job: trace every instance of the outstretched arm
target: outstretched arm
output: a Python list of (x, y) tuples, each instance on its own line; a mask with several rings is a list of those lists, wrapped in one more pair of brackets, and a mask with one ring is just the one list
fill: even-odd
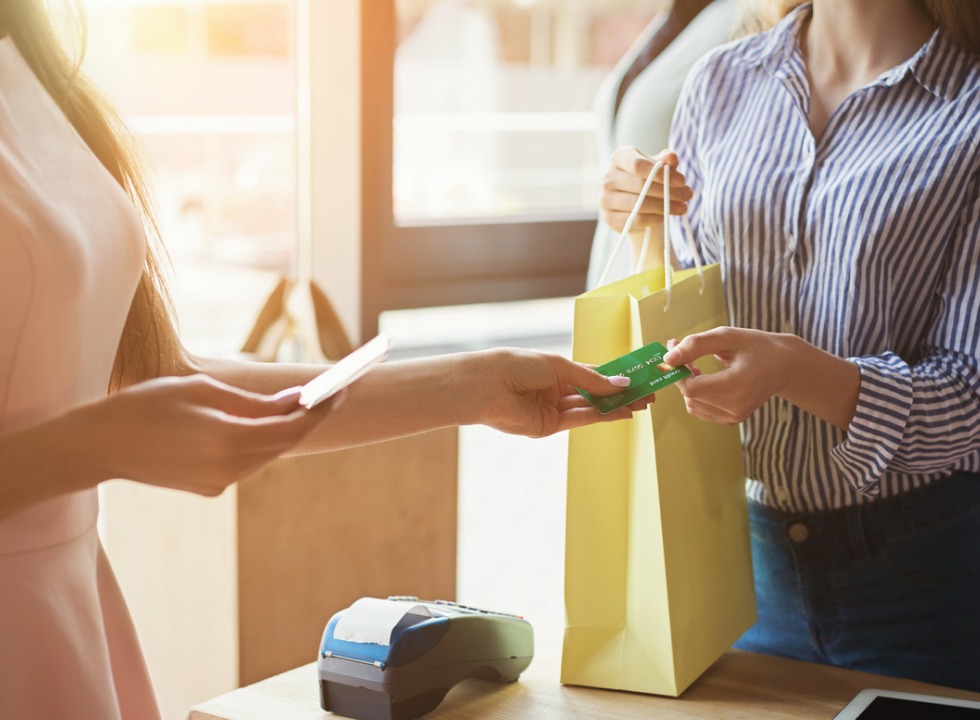
[(600, 396), (618, 392), (626, 378), (608, 378), (559, 356), (520, 350), (500, 349), (382, 365), (328, 401), (310, 411), (299, 407), (297, 386), (322, 371), (322, 366), (195, 360), (182, 367), (183, 376), (165, 377), (134, 384), (101, 400), (75, 408), (37, 425), (0, 435), (0, 520), (53, 497), (94, 487), (103, 480), (119, 478), (206, 495), (219, 495), (226, 487), (283, 454), (320, 452), (408, 435), (442, 427), (480, 423), (508, 432), (538, 437), (594, 422), (626, 418), (646, 400), (601, 417), (574, 388), (578, 387)]
[[(455, 425), (484, 424), (505, 432), (540, 437), (601, 420), (617, 420), (630, 416), (634, 406), (601, 417), (575, 390), (575, 386), (600, 396), (618, 392), (622, 380), (607, 378), (582, 365), (559, 356), (529, 351), (503, 348), (481, 352), (463, 353), (416, 360), (383, 363), (351, 386), (345, 404), (329, 416), (295, 449), (299, 452), (317, 452), (364, 444)], [(323, 370), (321, 366), (254, 363), (237, 361), (195, 359), (194, 368), (230, 384), (256, 392), (271, 394), (289, 386), (301, 384)]]

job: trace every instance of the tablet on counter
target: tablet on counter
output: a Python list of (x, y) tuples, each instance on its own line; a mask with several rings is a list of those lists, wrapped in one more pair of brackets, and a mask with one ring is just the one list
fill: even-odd
[(859, 693), (835, 716), (834, 720), (980, 720), (980, 701), (971, 701), (914, 693), (895, 692), (875, 689), (866, 689)]

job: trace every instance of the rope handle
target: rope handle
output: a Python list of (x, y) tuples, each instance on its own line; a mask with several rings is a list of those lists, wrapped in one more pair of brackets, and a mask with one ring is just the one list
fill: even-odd
[[(662, 169), (664, 176), (664, 243), (664, 265), (666, 298), (665, 311), (669, 308), (673, 281), (670, 232), (671, 225), (670, 206), (670, 166), (661, 161), (657, 161), (648, 175), (614, 248), (600, 277), (598, 284), (603, 285), (615, 259), (618, 255), (628, 237), (633, 224), (658, 172)], [(704, 288), (704, 278), (701, 260), (694, 241), (694, 235), (686, 214), (681, 217), (690, 250), (694, 259), (701, 285), (701, 293)], [(651, 229), (646, 227), (639, 255), (631, 270), (631, 274), (636, 274), (643, 265), (649, 246)]]

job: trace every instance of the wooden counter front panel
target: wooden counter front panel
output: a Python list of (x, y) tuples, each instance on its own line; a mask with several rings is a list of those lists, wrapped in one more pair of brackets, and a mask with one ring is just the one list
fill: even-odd
[(454, 428), (322, 455), (280, 460), (239, 484), (238, 499), (239, 675), (244, 685), (314, 660), (323, 629), (330, 616), (360, 597), (408, 594), (428, 598), (454, 599), (456, 570), (458, 430)]

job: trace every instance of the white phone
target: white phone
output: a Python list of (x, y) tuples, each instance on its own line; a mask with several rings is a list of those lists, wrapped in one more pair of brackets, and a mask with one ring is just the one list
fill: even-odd
[(301, 387), (299, 403), (309, 410), (332, 396), (368, 372), (372, 367), (386, 359), (390, 350), (389, 340), (384, 334), (380, 334), (352, 352)]
[(866, 689), (857, 694), (841, 711), (833, 720), (920, 720), (924, 718), (931, 720), (980, 720), (980, 702), (914, 693), (897, 692), (874, 689)]

